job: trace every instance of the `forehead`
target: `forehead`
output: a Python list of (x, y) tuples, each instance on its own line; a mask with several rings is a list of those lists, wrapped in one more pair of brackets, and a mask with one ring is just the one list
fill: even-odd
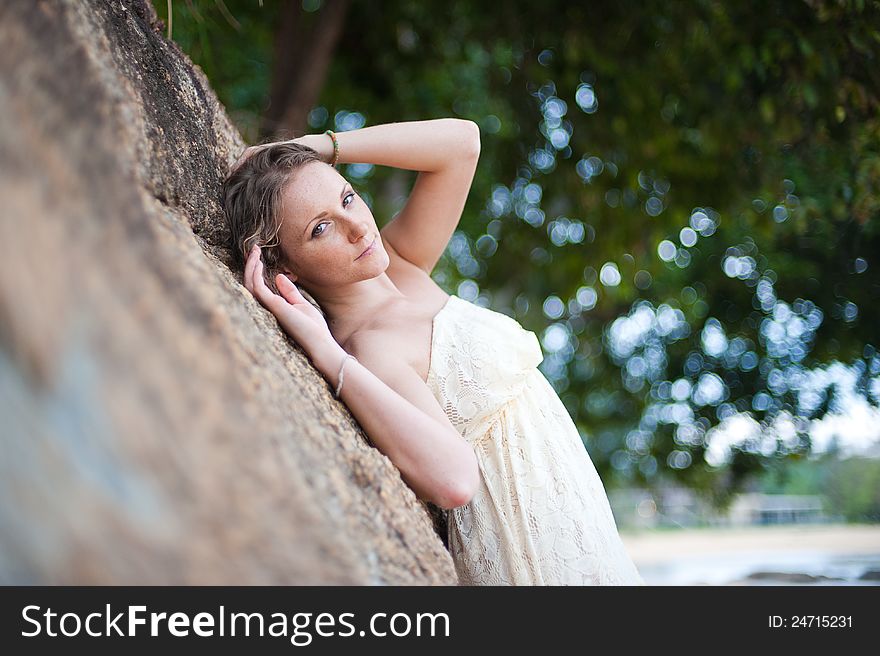
[(282, 193), (282, 198), (284, 205), (284, 213), (287, 218), (299, 225), (304, 226), (319, 213), (332, 207), (332, 203), (338, 199), (345, 180), (334, 167), (319, 162), (309, 162), (298, 169), (291, 175)]

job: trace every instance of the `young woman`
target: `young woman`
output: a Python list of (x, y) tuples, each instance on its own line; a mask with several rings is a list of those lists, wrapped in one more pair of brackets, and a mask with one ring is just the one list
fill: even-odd
[[(537, 366), (544, 359), (537, 337), (510, 317), (447, 294), (429, 277), (459, 221), (479, 158), (480, 134), (474, 122), (450, 118), (378, 125), (336, 134), (332, 132), (247, 148), (224, 183), (223, 198), (238, 266), (244, 266), (244, 284), (302, 347), (349, 408), (371, 440), (399, 469), (403, 478), (419, 497), (447, 510), (449, 547), (462, 585), (644, 585), (622, 543), (603, 486), (567, 410)], [(404, 208), (380, 231), (369, 208), (334, 166), (339, 163), (367, 163), (420, 171)], [(319, 304), (321, 311), (300, 293), (299, 286)]]

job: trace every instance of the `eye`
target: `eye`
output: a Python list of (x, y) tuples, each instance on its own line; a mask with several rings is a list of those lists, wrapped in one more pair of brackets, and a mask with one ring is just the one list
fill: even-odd
[[(318, 228), (329, 223), (330, 222), (318, 222), (313, 229), (312, 233), (312, 237), (316, 237), (322, 235), (325, 231), (324, 229), (318, 232)], [(354, 196), (357, 195), (353, 192), (349, 192), (343, 199), (343, 206), (346, 208), (350, 206), (353, 201)], [(347, 203), (345, 201), (349, 199), (350, 197), (352, 200)]]

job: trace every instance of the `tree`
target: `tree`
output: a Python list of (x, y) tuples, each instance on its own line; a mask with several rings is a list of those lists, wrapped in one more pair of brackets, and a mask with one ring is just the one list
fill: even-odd
[[(482, 127), (482, 159), (461, 226), (434, 278), (448, 289), (514, 316), (541, 336), (547, 356), (542, 366), (578, 423), (591, 454), (606, 478), (651, 484), (670, 476), (704, 488), (745, 479), (767, 460), (810, 451), (809, 421), (835, 409), (842, 394), (834, 385), (812, 390), (818, 368), (839, 361), (853, 367), (863, 399), (877, 407), (880, 365), (876, 352), (880, 268), (876, 263), (880, 144), (878, 116), (880, 13), (877, 3), (814, 1), (648, 3), (512, 3), (501, 11), (489, 4), (434, 1), (351, 4), (319, 101), (308, 115), (310, 131), (452, 115), (474, 120)], [(226, 65), (241, 60), (279, 68), (261, 44), (276, 21), (273, 7), (239, 3), (230, 10), (250, 22), (247, 37), (232, 40), (219, 20), (193, 38), (184, 6), (174, 28), (183, 47), (208, 68), (225, 71), (214, 82), (246, 132), (262, 116), (266, 87), (253, 82), (253, 66)], [(771, 437), (782, 421), (796, 433), (769, 452), (764, 441), (739, 445), (742, 477), (705, 462), (711, 429), (740, 412), (755, 417)], [(412, 175), (360, 165), (347, 167), (346, 175), (364, 186), (379, 221), (391, 218)], [(318, 13), (331, 9), (314, 1), (303, 6)]]

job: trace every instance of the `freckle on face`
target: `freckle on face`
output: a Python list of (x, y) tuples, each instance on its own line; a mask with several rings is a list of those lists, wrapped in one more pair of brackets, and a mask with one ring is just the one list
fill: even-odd
[[(351, 259), (349, 249), (330, 247), (335, 242), (332, 233), (311, 238), (311, 231), (328, 217), (313, 221), (316, 215), (324, 211), (333, 211), (337, 204), (341, 207), (345, 197), (351, 190), (348, 181), (336, 171), (318, 163), (310, 163), (295, 173), (282, 191), (282, 221), (278, 236), (282, 249), (290, 261), (308, 269), (334, 267)], [(356, 200), (350, 199), (347, 207)], [(340, 195), (344, 187), (346, 195)]]
[(298, 241), (306, 241), (310, 238), (306, 227), (311, 225), (312, 219), (322, 212), (334, 207), (340, 201), (340, 191), (349, 183), (336, 170), (317, 162), (310, 162), (294, 173), (285, 187), (282, 196), (282, 202), (286, 206), (294, 209), (288, 218), (292, 227), (296, 229)]

